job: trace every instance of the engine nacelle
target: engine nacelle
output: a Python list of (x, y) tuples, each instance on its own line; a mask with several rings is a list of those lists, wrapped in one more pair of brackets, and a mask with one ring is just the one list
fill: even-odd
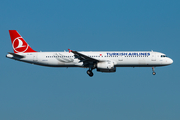
[(116, 72), (116, 68), (114, 67), (114, 63), (112, 61), (109, 61), (105, 62), (101, 62), (97, 63), (97, 71), (104, 72)]

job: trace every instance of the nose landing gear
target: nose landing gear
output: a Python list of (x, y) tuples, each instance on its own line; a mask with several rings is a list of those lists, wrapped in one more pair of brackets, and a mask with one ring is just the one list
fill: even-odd
[(152, 72), (153, 70), (152, 74), (155, 75), (156, 75), (155, 69), (156, 68), (152, 67)]

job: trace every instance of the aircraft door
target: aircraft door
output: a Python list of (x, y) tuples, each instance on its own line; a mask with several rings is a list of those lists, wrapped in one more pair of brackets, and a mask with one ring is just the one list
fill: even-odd
[(123, 61), (123, 56), (118, 56), (118, 61)]
[(39, 54), (33, 54), (33, 61), (36, 62), (38, 61), (38, 57), (37, 59), (38, 55)]
[(151, 61), (156, 61), (156, 54), (154, 52), (151, 57)]

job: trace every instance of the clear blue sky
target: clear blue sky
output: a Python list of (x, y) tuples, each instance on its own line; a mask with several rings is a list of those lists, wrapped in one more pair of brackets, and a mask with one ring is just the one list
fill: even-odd
[[(180, 120), (180, 75), (179, 71), (180, 63), (180, 46), (180, 0), (145, 0), (92, 0), (88, 1), (82, 0), (43, 0), (31, 1), (17, 0), (13, 1), (7, 0), (2, 0), (0, 6), (0, 27), (1, 37), (0, 44), (1, 48), (0, 55), (0, 119), (3, 120), (121, 120)], [(34, 49), (38, 51), (63, 51), (69, 48), (78, 51), (125, 51), (130, 50), (134, 51), (139, 50), (152, 50), (162, 52), (174, 60), (173, 64), (169, 66), (156, 68), (157, 75), (153, 76), (151, 68), (117, 68), (117, 72), (107, 74), (94, 71), (94, 77), (90, 78), (86, 73), (87, 69), (81, 68), (52, 68), (33, 65), (12, 60), (5, 57), (6, 53), (13, 52), (8, 30), (13, 29), (18, 31), (30, 45)]]

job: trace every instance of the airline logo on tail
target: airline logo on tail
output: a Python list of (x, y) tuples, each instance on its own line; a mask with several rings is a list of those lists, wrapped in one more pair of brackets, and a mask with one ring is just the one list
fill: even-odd
[(22, 37), (19, 37), (15, 38), (15, 39), (12, 44), (14, 51), (19, 52), (25, 52), (28, 48), (28, 44), (26, 42), (22, 42), (24, 41)]
[(33, 50), (27, 43), (20, 35), (16, 30), (9, 30), (10, 35), (11, 39), (12, 45), (14, 52), (15, 53), (24, 52), (22, 53), (31, 52), (37, 52)]

